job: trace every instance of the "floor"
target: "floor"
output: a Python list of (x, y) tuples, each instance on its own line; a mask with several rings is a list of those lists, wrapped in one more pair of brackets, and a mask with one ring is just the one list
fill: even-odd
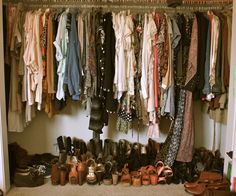
[(7, 196), (79, 196), (77, 195), (84, 196), (107, 196), (105, 195), (114, 196), (134, 196), (132, 195), (139, 196), (190, 196), (184, 190), (183, 185), (173, 185), (175, 184), (167, 185), (146, 186), (136, 187), (125, 187), (119, 184), (117, 185), (89, 185), (85, 184), (82, 186), (76, 185), (72, 185), (68, 184), (64, 186), (52, 186), (50, 182), (48, 182), (43, 185), (39, 187), (33, 188), (26, 188), (12, 187)]

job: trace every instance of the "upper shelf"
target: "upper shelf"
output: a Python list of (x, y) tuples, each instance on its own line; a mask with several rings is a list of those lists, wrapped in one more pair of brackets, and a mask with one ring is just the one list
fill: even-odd
[(133, 10), (140, 10), (140, 11), (149, 9), (150, 10), (156, 10), (154, 9), (163, 10), (186, 11), (186, 10), (191, 11), (196, 11), (219, 10), (232, 8), (232, 4), (233, 0), (183, 0), (181, 6), (177, 6), (176, 8), (172, 8), (167, 6), (167, 0), (3, 0), (4, 4), (11, 3), (17, 3), (22, 2), (23, 6), (28, 7), (40, 7), (38, 6), (45, 7), (71, 7), (75, 8), (76, 7), (88, 9), (95, 8), (107, 8), (111, 10), (117, 10), (115, 9), (124, 10), (128, 9)]

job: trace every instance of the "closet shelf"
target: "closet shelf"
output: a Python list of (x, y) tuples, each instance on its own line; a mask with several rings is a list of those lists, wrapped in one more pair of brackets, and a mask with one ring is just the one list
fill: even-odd
[(194, 0), (191, 1), (187, 0), (183, 0), (182, 5), (175, 8), (168, 7), (166, 1), (167, 0), (4, 0), (3, 2), (4, 4), (11, 3), (17, 3), (22, 2), (25, 7), (56, 7), (54, 8), (69, 7), (73, 8), (77, 7), (82, 9), (101, 8), (111, 10), (111, 11), (116, 10), (134, 10), (139, 11), (155, 10), (176, 11), (180, 12), (183, 11), (199, 11), (216, 10), (220, 10), (232, 8), (232, 0), (210, 0), (212, 1)]

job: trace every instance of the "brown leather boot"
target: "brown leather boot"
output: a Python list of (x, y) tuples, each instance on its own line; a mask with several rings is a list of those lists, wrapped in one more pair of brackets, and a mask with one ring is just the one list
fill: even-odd
[(60, 182), (60, 170), (57, 163), (56, 163), (52, 165), (51, 176), (51, 181), (52, 185), (58, 185)]

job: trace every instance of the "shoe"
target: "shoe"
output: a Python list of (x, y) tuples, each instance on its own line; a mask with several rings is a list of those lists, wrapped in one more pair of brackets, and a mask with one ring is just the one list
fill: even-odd
[(103, 144), (102, 140), (95, 140), (95, 155), (97, 158), (99, 154), (104, 152), (101, 150), (103, 149), (103, 145), (102, 142)]
[(60, 165), (60, 185), (63, 186), (67, 183), (67, 175), (68, 171), (67, 173), (68, 170), (66, 165)]
[(138, 143), (133, 143), (131, 153), (129, 157), (129, 170), (132, 171), (136, 171), (141, 167), (140, 156), (140, 144)]
[(105, 170), (103, 180), (104, 185), (111, 185), (112, 183), (112, 173), (111, 175), (112, 167), (112, 163), (109, 161), (107, 161), (104, 166)]
[(146, 146), (142, 145), (141, 148), (141, 154), (140, 163), (142, 167), (149, 165), (149, 159), (148, 158)]
[(77, 165), (75, 164), (74, 163), (71, 167), (71, 169), (69, 173), (69, 183), (73, 185), (79, 184), (78, 183), (78, 178)]
[(148, 165), (147, 171), (148, 169), (148, 173), (150, 177), (150, 184), (153, 185), (157, 185), (158, 181), (158, 177), (156, 169), (154, 166), (150, 165), (149, 167)]
[(86, 177), (86, 179), (87, 183), (92, 185), (97, 183), (97, 178), (95, 174), (96, 163), (95, 163), (94, 159), (90, 159), (88, 160), (87, 161), (88, 173)]
[(149, 185), (151, 183), (150, 180), (150, 176), (148, 171), (148, 167), (150, 166), (144, 166), (140, 168), (139, 171), (141, 173), (142, 179), (142, 185)]
[(223, 180), (223, 176), (219, 173), (215, 172), (202, 171), (204, 172), (201, 172), (199, 177), (197, 181), (193, 183), (186, 183), (184, 184), (185, 188), (188, 188), (197, 185), (195, 184), (204, 183), (212, 183), (221, 182)]
[(128, 165), (129, 164), (125, 164), (122, 170), (121, 183), (123, 186), (130, 186), (131, 184), (131, 176), (129, 172)]
[(134, 171), (130, 172), (130, 173), (132, 181), (132, 185), (136, 187), (140, 187), (142, 184), (141, 179), (141, 175), (140, 171)]
[(173, 173), (172, 169), (168, 166), (165, 166), (163, 162), (162, 161), (158, 161), (156, 164), (156, 172), (158, 176), (158, 183), (163, 184), (167, 183), (168, 185), (171, 181), (172, 176), (173, 178)]
[(118, 171), (121, 171), (124, 166), (127, 162), (127, 158), (125, 154), (126, 152), (126, 140), (122, 139), (120, 139), (118, 145), (119, 146), (118, 149), (119, 151), (117, 160), (118, 164)]
[(185, 191), (191, 194), (197, 195), (201, 195), (205, 193), (208, 190), (229, 190), (230, 185), (228, 181), (225, 179), (220, 180), (222, 181), (201, 182), (199, 181), (195, 183), (186, 183), (185, 187)]
[(59, 167), (57, 163), (56, 163), (52, 165), (51, 174), (51, 181), (52, 185), (56, 185), (60, 184), (60, 171)]
[(57, 143), (59, 148), (59, 152), (65, 151), (65, 147), (63, 139), (62, 135), (61, 137), (60, 135), (57, 139)]
[(94, 157), (95, 155), (95, 151), (96, 147), (95, 144), (95, 140), (94, 139), (90, 139), (89, 143), (88, 144), (88, 148), (87, 146), (89, 152), (90, 151)]
[(117, 185), (118, 183), (119, 176), (118, 172), (114, 172), (116, 173), (112, 173), (112, 183), (113, 185)]
[(66, 143), (65, 141), (66, 148), (65, 146), (66, 153), (71, 155), (72, 153), (72, 144), (71, 137), (66, 137)]
[(104, 145), (103, 154), (105, 158), (109, 156), (110, 155), (111, 155), (112, 150), (111, 152), (112, 148), (112, 143), (113, 143), (111, 139), (105, 139), (104, 141)]
[(87, 167), (86, 169), (86, 163), (81, 161), (79, 161), (77, 165), (77, 169), (78, 179), (78, 184), (81, 185), (84, 183), (85, 175), (86, 175), (86, 171)]
[(60, 150), (58, 163), (61, 165), (66, 163), (67, 159), (67, 155), (66, 150), (62, 150), (61, 152)]
[(111, 155), (112, 155), (114, 160), (117, 160), (119, 150), (118, 147), (118, 143), (116, 142), (112, 142), (111, 149)]
[(81, 155), (86, 154), (87, 150), (87, 148), (86, 143), (82, 140), (80, 140), (80, 149)]
[[(98, 162), (98, 163), (95, 169), (95, 173), (97, 177), (98, 186), (99, 185), (100, 185), (102, 180), (103, 180), (104, 175), (105, 171), (105, 168), (102, 162)], [(100, 159), (99, 157), (98, 159)]]
[(19, 169), (17, 167), (14, 177), (14, 185), (17, 187), (35, 187), (40, 186), (44, 184), (44, 178), (42, 174), (40, 174), (40, 173), (37, 169), (32, 167), (27, 167), (29, 168)]
[(158, 143), (154, 140), (150, 138), (149, 139), (148, 141), (147, 152), (150, 164), (154, 164), (157, 154), (158, 153), (160, 152), (160, 144)]

